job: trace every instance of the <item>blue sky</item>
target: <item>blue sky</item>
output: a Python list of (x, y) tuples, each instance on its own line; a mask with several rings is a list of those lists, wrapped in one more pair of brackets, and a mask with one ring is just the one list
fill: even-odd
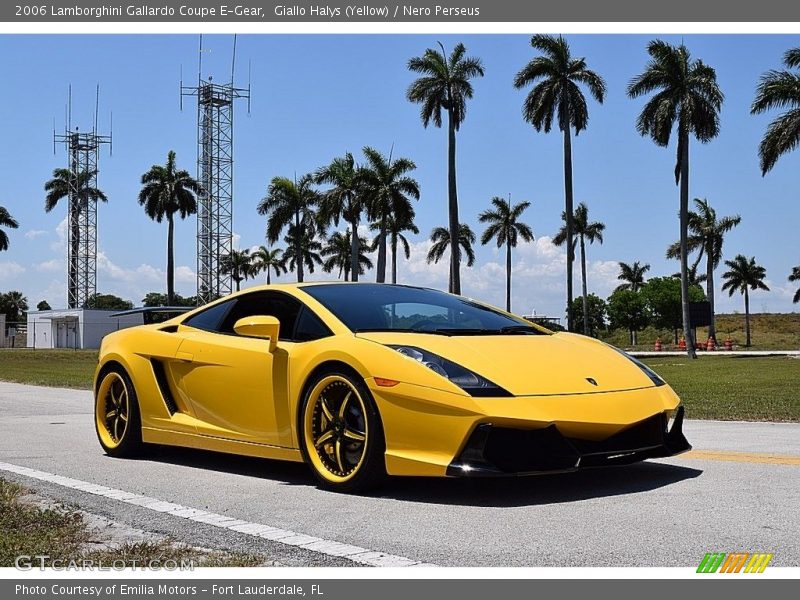
[[(484, 61), (487, 76), (475, 81), (475, 95), (458, 138), (458, 183), (462, 217), (478, 231), (477, 216), (495, 194), (533, 202), (525, 216), (538, 240), (515, 251), (514, 307), (517, 312), (560, 315), (563, 295), (563, 253), (549, 242), (558, 227), (563, 203), (562, 145), (559, 133), (538, 134), (519, 116), (524, 93), (513, 88), (512, 77), (534, 55), (526, 35), (258, 35), (238, 37), (238, 82), (246, 84), (248, 59), (252, 61), (252, 114), (247, 116), (245, 103), (237, 107), (235, 133), (236, 172), (234, 228), (241, 248), (263, 243), (264, 221), (254, 210), (272, 176), (302, 174), (328, 162), (334, 156), (369, 145), (414, 159), (422, 192), (416, 211), (421, 234), (413, 240), (411, 261), (400, 260), (400, 282), (446, 286), (446, 264), (428, 267), (424, 260), (429, 230), (446, 222), (446, 131), (422, 127), (416, 106), (406, 102), (404, 93), (413, 76), (405, 69), (406, 60), (441, 40), (449, 50), (459, 40)], [(53, 169), (67, 164), (63, 148), (52, 154), (53, 118), (61, 130), (68, 85), (73, 85), (73, 122), (86, 129), (92, 122), (95, 84), (101, 84), (101, 130), (114, 112), (114, 153), (101, 155), (100, 184), (110, 201), (99, 208), (98, 291), (117, 294), (139, 303), (145, 291), (163, 290), (166, 227), (149, 221), (136, 201), (139, 176), (174, 148), (181, 166), (195, 172), (195, 108), (190, 99), (180, 113), (178, 87), (181, 64), (186, 82), (196, 78), (198, 38), (190, 35), (148, 36), (5, 36), (0, 36), (4, 92), (0, 97), (0, 113), (4, 142), (0, 151), (0, 178), (4, 183), (0, 200), (22, 224), (11, 236), (11, 249), (0, 256), (0, 290), (21, 289), (33, 305), (43, 298), (56, 308), (65, 305), (64, 205), (45, 215), (42, 185)], [(678, 191), (673, 181), (674, 147), (660, 148), (636, 133), (633, 123), (642, 104), (625, 96), (626, 82), (645, 67), (647, 35), (573, 35), (568, 38), (576, 55), (583, 56), (608, 82), (608, 96), (604, 105), (590, 104), (590, 127), (574, 141), (575, 199), (588, 203), (591, 217), (607, 223), (605, 243), (589, 248), (589, 287), (604, 297), (616, 286), (617, 260), (650, 262), (652, 276), (674, 273), (678, 263), (664, 259), (665, 246), (677, 238)], [(720, 214), (741, 214), (743, 223), (726, 239), (726, 258), (740, 252), (755, 257), (766, 267), (771, 291), (753, 294), (753, 311), (792, 311), (792, 287), (785, 278), (800, 261), (797, 233), (800, 211), (797, 154), (786, 155), (766, 178), (761, 177), (755, 150), (770, 116), (752, 117), (748, 111), (759, 74), (779, 66), (783, 51), (800, 43), (798, 36), (685, 36), (691, 52), (716, 68), (725, 97), (721, 135), (709, 145), (691, 145), (691, 196), (707, 197)], [(502, 305), (504, 295), (504, 255), (489, 245), (479, 249), (477, 267), (464, 273), (464, 293)], [(177, 225), (178, 292), (194, 293), (195, 221), (191, 219)], [(205, 36), (204, 73), (224, 81), (230, 74), (231, 36)], [(742, 310), (742, 299), (719, 298), (720, 310)], [(680, 36), (662, 36), (677, 43)]]

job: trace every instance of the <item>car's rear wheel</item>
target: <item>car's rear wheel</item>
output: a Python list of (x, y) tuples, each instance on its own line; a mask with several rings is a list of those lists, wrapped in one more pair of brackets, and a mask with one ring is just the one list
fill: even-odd
[(95, 425), (99, 442), (107, 454), (116, 457), (128, 457), (137, 455), (142, 451), (141, 423), (137, 396), (132, 382), (125, 370), (118, 366), (112, 366), (103, 373), (97, 386), (95, 398)]
[(304, 457), (322, 486), (328, 489), (345, 492), (365, 491), (379, 485), (385, 477), (385, 446), (380, 418), (370, 393), (362, 380), (348, 373), (336, 371), (320, 374), (307, 387), (299, 417), (301, 447)]

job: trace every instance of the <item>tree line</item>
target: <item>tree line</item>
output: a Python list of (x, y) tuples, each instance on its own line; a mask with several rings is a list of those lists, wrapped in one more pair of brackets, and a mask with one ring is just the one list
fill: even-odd
[[(410, 248), (405, 234), (417, 232), (413, 203), (421, 196), (418, 182), (411, 176), (416, 166), (410, 158), (388, 156), (370, 147), (364, 147), (362, 164), (349, 153), (300, 178), (274, 177), (256, 210), (267, 219), (267, 244), (252, 252), (238, 249), (223, 259), (223, 266), (237, 284), (262, 272), (278, 275), (293, 270), (299, 282), (317, 267), (355, 282), (369, 269), (375, 268), (377, 282), (386, 281), (388, 248), (392, 249), (391, 281), (397, 281), (397, 247), (408, 256)], [(692, 341), (689, 318), (690, 291), (701, 259), (706, 258), (706, 296), (714, 309), (713, 275), (722, 258), (722, 236), (741, 222), (738, 216), (718, 218), (705, 200), (695, 199), (695, 210), (690, 210), (689, 180), (691, 140), (708, 143), (718, 136), (724, 97), (713, 67), (692, 56), (685, 44), (675, 45), (656, 39), (646, 45), (649, 59), (642, 72), (632, 77), (625, 91), (630, 99), (646, 99), (634, 125), (639, 134), (666, 148), (676, 138), (675, 182), (679, 189), (679, 237), (666, 254), (679, 260), (682, 324), (686, 340)], [(603, 243), (604, 223), (589, 221), (586, 204), (573, 205), (572, 137), (589, 128), (588, 96), (601, 105), (608, 91), (603, 77), (589, 67), (586, 58), (574, 56), (565, 37), (539, 34), (529, 40), (535, 54), (512, 79), (513, 87), (528, 91), (522, 105), (522, 116), (537, 132), (550, 133), (555, 125), (562, 136), (564, 169), (564, 225), (553, 239), (566, 248), (566, 285), (567, 327), (574, 331), (576, 316), (583, 321), (583, 332), (589, 332), (590, 305), (586, 281), (586, 244)], [(460, 294), (462, 252), (469, 267), (474, 263), (475, 233), (459, 219), (456, 167), (456, 136), (466, 117), (468, 102), (475, 93), (473, 82), (486, 74), (482, 59), (470, 56), (461, 42), (448, 53), (441, 43), (406, 61), (408, 70), (417, 76), (406, 91), (406, 99), (419, 105), (422, 126), (447, 127), (448, 224), (432, 230), (428, 262), (437, 262), (449, 253), (449, 291)], [(785, 52), (783, 69), (766, 71), (758, 81), (751, 114), (782, 110), (765, 131), (757, 151), (763, 176), (786, 154), (800, 144), (800, 47)], [(200, 186), (187, 172), (176, 168), (174, 151), (169, 153), (166, 165), (154, 165), (143, 177), (139, 200), (150, 218), (168, 223), (167, 302), (174, 302), (173, 228), (175, 215), (184, 218), (195, 213)], [(506, 308), (511, 310), (511, 252), (519, 240), (533, 240), (532, 229), (520, 219), (529, 202), (517, 204), (496, 196), (478, 220), (487, 225), (480, 241), (506, 247)], [(749, 315), (749, 290), (764, 289), (762, 270), (754, 258), (740, 255), (725, 263), (729, 269), (723, 291), (742, 291)], [(91, 179), (91, 174), (58, 169), (46, 186), (48, 211), (69, 194), (69, 182)], [(581, 256), (581, 310), (576, 314), (573, 308), (573, 266), (578, 249)], [(0, 206), (0, 251), (8, 248), (8, 238), (2, 227), (13, 229), (19, 224)], [(105, 194), (86, 185), (81, 186), (81, 202), (106, 201)], [(375, 237), (370, 240), (358, 234), (359, 225), (366, 220)], [(326, 236), (328, 226), (346, 222), (347, 230)], [(791, 282), (800, 281), (799, 265), (788, 277)], [(374, 267), (366, 252), (378, 250)], [(286, 248), (272, 248), (281, 238)], [(745, 284), (729, 283), (736, 277)], [(793, 299), (800, 302), (800, 288)]]

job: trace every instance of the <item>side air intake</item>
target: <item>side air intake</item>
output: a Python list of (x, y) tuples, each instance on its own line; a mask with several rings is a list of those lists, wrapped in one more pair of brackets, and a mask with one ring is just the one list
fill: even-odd
[(162, 362), (155, 359), (151, 359), (151, 363), (156, 381), (158, 386), (163, 400), (170, 414), (174, 414), (179, 411), (171, 391), (164, 366)]

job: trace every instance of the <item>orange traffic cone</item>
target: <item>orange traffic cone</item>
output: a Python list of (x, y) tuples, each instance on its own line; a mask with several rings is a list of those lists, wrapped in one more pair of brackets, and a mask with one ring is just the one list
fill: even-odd
[(706, 345), (706, 350), (709, 351), (715, 351), (716, 349), (716, 344), (714, 338), (711, 336), (709, 336)]
[(681, 337), (679, 341), (678, 346), (679, 350), (683, 350), (682, 351), (687, 349), (687, 346), (686, 341), (684, 337)]
[(659, 336), (655, 343), (654, 349), (658, 352), (662, 351), (662, 346), (663, 348), (662, 341)]
[(733, 346), (733, 342), (729, 335), (724, 343), (724, 347), (726, 351), (732, 351)]

